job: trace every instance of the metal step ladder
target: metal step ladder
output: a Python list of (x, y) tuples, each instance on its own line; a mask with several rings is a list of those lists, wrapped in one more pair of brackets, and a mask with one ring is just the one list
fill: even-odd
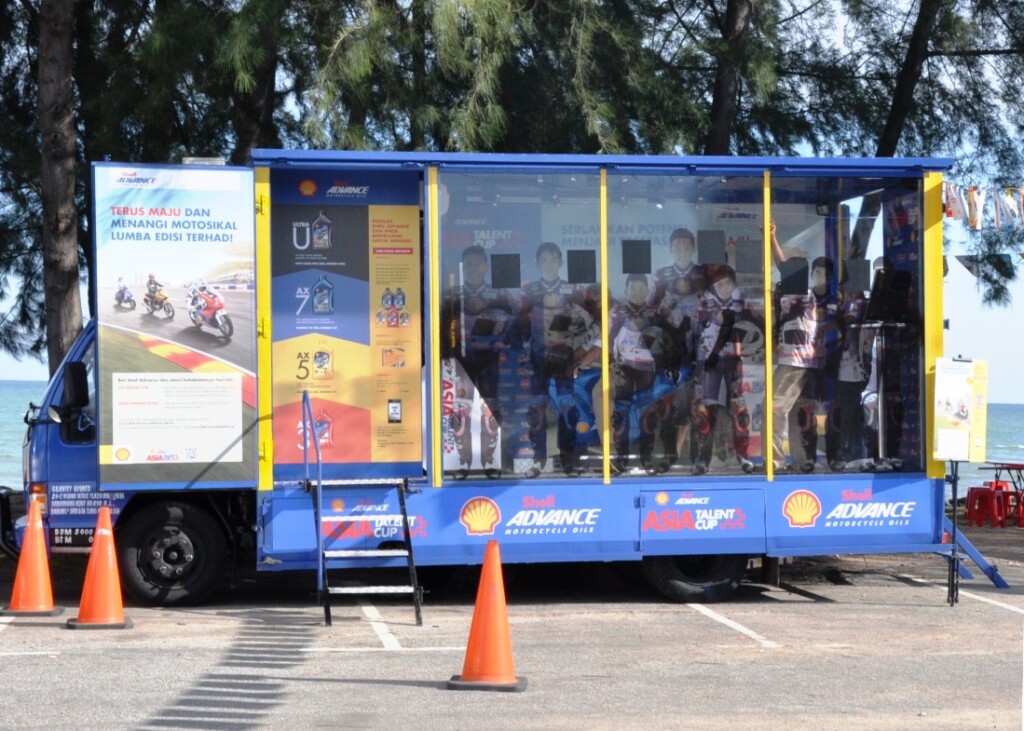
[[(318, 537), (319, 563), (318, 592), (323, 606), (326, 625), (331, 626), (331, 595), (390, 594), (410, 594), (413, 600), (417, 625), (422, 626), (422, 589), (418, 583), (411, 539), (411, 533), (405, 495), (409, 492), (409, 480), (399, 479), (328, 480), (315, 485), (316, 518)], [(397, 490), (401, 524), (401, 536), (402, 548), (350, 549), (325, 549), (323, 538), (325, 526), (366, 521), (386, 521), (400, 516), (376, 514), (363, 516), (343, 515), (324, 515), (322, 508), (323, 487), (332, 488), (332, 494), (339, 494), (338, 488), (345, 488), (392, 487)], [(355, 584), (331, 586), (328, 574), (331, 560), (373, 560), (382, 558), (404, 558), (408, 571), (408, 583), (395, 585), (388, 584), (364, 585)]]
[[(306, 480), (305, 487), (312, 494), (317, 540), (317, 586), (319, 599), (323, 606), (326, 626), (332, 626), (330, 595), (335, 594), (410, 594), (413, 599), (417, 626), (422, 626), (422, 590), (417, 579), (406, 499), (410, 486), (407, 478), (323, 480), (319, 438), (303, 439)], [(324, 549), (324, 526), (372, 520), (379, 521), (400, 517), (401, 534), (404, 548)], [(361, 585), (331, 586), (328, 577), (331, 561), (345, 561), (349, 563), (360, 560), (374, 561), (392, 558), (405, 558), (409, 579), (406, 585)], [(332, 496), (359, 488), (389, 488), (397, 489), (400, 515), (324, 515), (323, 504), (324, 488), (330, 489)], [(310, 397), (306, 390), (303, 394), (303, 425), (306, 434), (317, 434)], [(314, 443), (316, 476), (310, 477), (309, 442)]]

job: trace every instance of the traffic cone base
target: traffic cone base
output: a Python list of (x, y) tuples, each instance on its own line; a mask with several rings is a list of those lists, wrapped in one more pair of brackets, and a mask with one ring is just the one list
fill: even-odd
[(43, 610), (37, 611), (12, 609), (9, 605), (0, 609), (0, 616), (42, 617), (43, 616), (58, 616), (64, 612), (64, 607), (57, 607), (48, 611)]
[(527, 678), (516, 677), (514, 683), (489, 683), (478, 681), (466, 681), (462, 680), (462, 676), (453, 676), (446, 684), (447, 689), (454, 690), (482, 690), (512, 692), (521, 692), (525, 690), (527, 686)]
[(82, 622), (77, 618), (67, 620), (67, 629), (130, 629), (133, 627), (131, 620), (126, 618), (120, 622), (110, 622), (101, 624), (94, 622)]
[(28, 520), (18, 561), (10, 604), (0, 610), (0, 614), (12, 616), (53, 616), (61, 613), (63, 608), (54, 608), (46, 543), (42, 522), (40, 503), (29, 502)]
[(119, 576), (109, 507), (101, 507), (99, 513), (87, 567), (78, 616), (66, 622), (69, 629), (127, 629), (133, 625), (124, 616)]
[(517, 692), (525, 690), (527, 683), (526, 679), (517, 677), (514, 672), (511, 642), (498, 545), (497, 541), (492, 540), (487, 543), (462, 674), (452, 677), (447, 683), (447, 690), (483, 690)]

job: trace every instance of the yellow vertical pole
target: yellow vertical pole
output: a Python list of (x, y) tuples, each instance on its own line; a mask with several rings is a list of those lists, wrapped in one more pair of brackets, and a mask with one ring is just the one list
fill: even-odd
[(258, 455), (257, 480), (258, 490), (272, 490), (274, 454), (273, 443), (273, 404), (271, 314), (270, 168), (258, 166), (255, 170), (256, 238), (255, 291), (257, 333), (257, 383)]
[[(429, 304), (430, 312), (429, 325), (424, 336), (431, 345), (431, 352), (435, 365), (440, 363), (438, 356), (440, 352), (438, 339), (440, 316), (440, 288), (439, 284), (440, 248), (438, 191), (438, 169), (432, 165), (428, 170), (427, 212), (428, 216), (428, 246), (430, 267), (429, 286)], [(437, 372), (433, 372), (429, 386), (430, 392), (430, 416), (431, 422), (427, 431), (430, 436), (432, 486), (438, 488), (442, 486), (443, 468), (440, 420), (441, 406), (440, 380)]]
[(926, 172), (923, 177), (923, 234), (921, 243), (923, 263), (923, 295), (925, 390), (925, 433), (923, 441), (927, 460), (926, 472), (929, 478), (943, 478), (945, 473), (945, 463), (932, 458), (934, 451), (934, 439), (935, 369), (936, 359), (943, 355), (943, 235), (942, 226), (943, 210), (941, 196), (943, 175), (938, 172)]
[(602, 440), (603, 480), (604, 484), (610, 484), (611, 478), (610, 451), (611, 447), (610, 390), (610, 378), (609, 359), (611, 350), (608, 335), (609, 295), (606, 284), (609, 280), (608, 259), (608, 217), (607, 194), (607, 170), (602, 168), (600, 174), (600, 224), (601, 336), (602, 349), (601, 366), (602, 376), (601, 380), (602, 416)]
[(763, 205), (762, 218), (764, 270), (763, 284), (765, 333), (765, 389), (763, 414), (762, 451), (765, 463), (766, 476), (769, 482), (774, 480), (774, 463), (772, 449), (772, 439), (774, 424), (772, 407), (773, 403), (773, 362), (774, 340), (773, 336), (772, 278), (771, 274), (773, 259), (771, 244), (771, 171), (765, 171), (763, 175)]

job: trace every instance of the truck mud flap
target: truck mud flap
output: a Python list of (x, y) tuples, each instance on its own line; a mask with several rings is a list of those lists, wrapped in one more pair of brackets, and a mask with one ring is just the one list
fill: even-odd
[(17, 500), (23, 507), (24, 499), (22, 494), (4, 486), (0, 486), (0, 552), (15, 560), (19, 558), (19, 548), (16, 542), (12, 502)]

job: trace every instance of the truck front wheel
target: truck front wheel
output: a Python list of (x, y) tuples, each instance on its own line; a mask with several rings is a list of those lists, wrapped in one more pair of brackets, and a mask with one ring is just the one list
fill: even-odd
[(164, 606), (197, 604), (205, 600), (217, 587), (227, 568), (228, 547), (224, 533), (208, 511), (186, 502), (159, 502), (144, 507), (121, 527), (118, 536), (118, 549), (122, 583), (128, 595), (143, 604)]
[(740, 584), (749, 559), (744, 555), (723, 554), (718, 555), (670, 556), (648, 556), (643, 559), (644, 573), (650, 585), (672, 601), (683, 602), (715, 602), (724, 600), (733, 594)]

